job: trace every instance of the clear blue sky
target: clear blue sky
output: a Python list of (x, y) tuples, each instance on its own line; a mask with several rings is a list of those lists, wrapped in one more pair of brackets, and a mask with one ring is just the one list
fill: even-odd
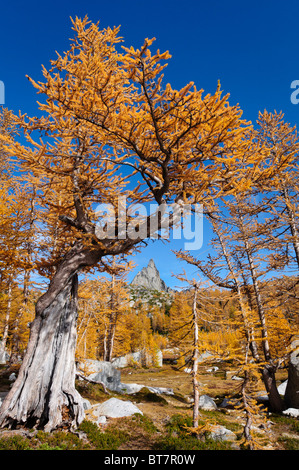
[[(121, 32), (127, 46), (141, 46), (145, 37), (157, 37), (156, 48), (170, 51), (172, 58), (166, 71), (166, 78), (174, 87), (179, 88), (193, 80), (197, 87), (213, 93), (219, 79), (225, 93), (229, 93), (231, 104), (239, 103), (246, 119), (255, 121), (259, 110), (282, 111), (285, 115), (285, 119), (293, 125), (297, 125), (299, 114), (299, 106), (291, 103), (291, 82), (299, 79), (299, 43), (298, 38), (299, 0), (252, 0), (248, 2), (233, 0), (195, 1), (153, 0), (149, 1), (137, 0), (132, 1), (116, 0), (110, 2), (99, 0), (64, 0), (47, 2), (26, 0), (28, 1), (1, 2), (0, 13), (0, 46), (1, 50), (0, 79), (5, 85), (5, 106), (17, 113), (19, 110), (33, 116), (37, 111), (36, 101), (39, 97), (25, 77), (26, 73), (36, 80), (41, 79), (41, 63), (48, 67), (50, 59), (55, 58), (55, 51), (62, 52), (68, 49), (69, 39), (72, 35), (70, 17), (83, 17), (87, 15), (94, 22), (100, 21), (100, 27), (121, 25)], [(180, 272), (184, 265), (177, 262), (171, 251), (172, 244), (152, 243), (134, 258), (139, 267), (135, 271), (143, 267), (153, 257), (162, 277), (168, 285), (172, 286), (178, 283), (171, 276), (171, 272)], [(205, 244), (195, 255), (205, 256), (207, 248)], [(204, 242), (209, 240), (209, 232), (204, 230)]]

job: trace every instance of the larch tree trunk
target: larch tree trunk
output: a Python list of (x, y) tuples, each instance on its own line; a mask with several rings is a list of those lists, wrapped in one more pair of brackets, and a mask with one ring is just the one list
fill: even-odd
[(76, 337), (77, 303), (77, 291), (78, 283), (77, 274), (73, 274), (64, 288), (63, 288), (44, 311), (36, 317), (32, 325), (30, 339), (25, 357), (17, 379), (2, 406), (0, 412), (0, 425), (11, 427), (22, 424), (26, 426), (42, 428), (46, 431), (50, 431), (62, 425), (75, 426), (83, 420), (84, 415), (81, 397), (75, 388), (75, 359)]
[(283, 187), (283, 189), (282, 193), (284, 198), (286, 211), (288, 215), (289, 219), (289, 224), (292, 237), (292, 242), (295, 254), (295, 256), (298, 268), (299, 268), (299, 236), (297, 227), (296, 222), (296, 216), (293, 209), (293, 205), (291, 202), (288, 191), (284, 184), (285, 183), (282, 183)]
[(0, 364), (5, 364), (6, 362), (6, 358), (7, 354), (6, 349), (6, 345), (8, 337), (9, 327), (9, 323), (11, 310), (12, 296), (12, 278), (9, 279), (8, 288), (8, 300), (7, 304), (6, 313), (4, 324), (4, 328), (3, 332), (2, 339), (0, 342)]
[(75, 357), (77, 334), (76, 328), (77, 319), (78, 271), (84, 266), (91, 266), (96, 264), (100, 257), (98, 251), (85, 249), (78, 244), (73, 247), (63, 260), (52, 279), (46, 293), (41, 296), (36, 305), (36, 316), (31, 326), (30, 336), (27, 349), (18, 376), (0, 409), (0, 427), (6, 427), (13, 428), (17, 426), (35, 427), (49, 432), (60, 427), (76, 427), (84, 418), (83, 402), (75, 387), (75, 378), (76, 374)]
[(31, 327), (30, 336), (25, 355), (18, 376), (0, 409), (0, 427), (6, 427), (13, 428), (18, 426), (33, 427), (49, 432), (62, 426), (70, 428), (75, 427), (84, 419), (83, 403), (79, 393), (75, 390), (75, 380), (76, 374), (75, 355), (77, 335), (77, 325), (78, 271), (84, 267), (94, 266), (104, 253), (99, 249), (86, 248), (78, 241), (64, 257), (50, 283), (47, 291), (38, 299), (35, 309), (36, 315)]
[(110, 310), (108, 317), (108, 324), (107, 331), (105, 331), (105, 339), (104, 356), (104, 360), (110, 362), (112, 361), (114, 344), (115, 333), (118, 314), (117, 313), (118, 306), (116, 301), (115, 280), (115, 276), (116, 275), (112, 274), (111, 287), (111, 292), (109, 304)]
[(248, 261), (255, 297), (261, 330), (262, 342), (262, 347), (266, 364), (261, 369), (262, 377), (269, 399), (269, 404), (271, 411), (281, 413), (283, 409), (283, 402), (278, 391), (275, 377), (277, 369), (271, 356), (268, 335), (268, 330), (266, 322), (266, 316), (258, 282), (258, 277), (255, 268), (251, 250), (243, 225), (242, 216), (240, 218), (240, 222), (246, 254)]
[(196, 428), (198, 427), (199, 407), (199, 386), (197, 377), (198, 371), (198, 357), (199, 359), (198, 342), (199, 339), (198, 334), (198, 329), (197, 306), (197, 292), (198, 288), (196, 284), (194, 287), (193, 305), (192, 308), (193, 319), (194, 339), (193, 365), (192, 369), (193, 383), (193, 394), (194, 398), (193, 411), (193, 427)]

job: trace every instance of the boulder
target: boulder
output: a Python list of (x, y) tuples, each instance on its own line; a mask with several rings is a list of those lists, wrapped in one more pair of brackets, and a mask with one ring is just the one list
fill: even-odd
[(212, 425), (210, 428), (210, 438), (217, 441), (233, 441), (237, 440), (237, 436), (234, 433), (223, 426), (219, 425)]
[(173, 389), (169, 388), (161, 387), (154, 387), (142, 385), (134, 383), (128, 383), (130, 384), (122, 383), (121, 383), (118, 390), (119, 391), (123, 393), (130, 394), (134, 394), (139, 392), (142, 388), (146, 388), (151, 392), (159, 395), (160, 394), (172, 395), (174, 394)]
[(208, 410), (208, 411), (212, 411), (217, 409), (217, 406), (213, 399), (207, 395), (201, 395), (199, 399), (199, 409)]
[(97, 423), (98, 425), (102, 424), (106, 424), (107, 420), (106, 416), (101, 416), (97, 419)]
[(286, 388), (287, 386), (287, 382), (289, 381), (285, 380), (287, 381), (282, 382), (277, 388), (279, 394), (283, 396), (285, 395)]
[(80, 371), (87, 377), (95, 381), (103, 383), (107, 388), (113, 391), (118, 391), (121, 381), (121, 374), (119, 370), (117, 370), (115, 366), (109, 362), (104, 361), (91, 360), (89, 359), (79, 364), (78, 369)]
[(119, 391), (123, 393), (130, 394), (138, 393), (144, 386), (139, 384), (133, 383), (128, 384), (124, 383), (121, 383), (119, 389)]
[(207, 368), (207, 372), (215, 372), (219, 370), (220, 369), (216, 366), (214, 366), (212, 367), (208, 369)]
[(299, 409), (293, 408), (288, 408), (288, 409), (283, 411), (283, 414), (291, 417), (298, 418), (299, 416)]
[(124, 368), (136, 363), (138, 364), (141, 363), (141, 353), (142, 352), (138, 351), (136, 352), (127, 354), (124, 356), (113, 358), (111, 362), (112, 362), (113, 366), (117, 368)]
[(102, 403), (94, 406), (90, 410), (94, 417), (98, 418), (104, 416), (110, 418), (118, 418), (130, 416), (136, 413), (143, 414), (131, 401), (126, 401), (120, 400), (116, 398), (112, 398)]
[(87, 410), (91, 408), (92, 406), (89, 401), (90, 400), (88, 400), (84, 398), (82, 398), (82, 401), (84, 410)]
[(174, 394), (173, 389), (169, 388), (161, 387), (156, 387), (146, 386), (150, 392), (154, 393), (159, 394), (173, 395)]
[(286, 408), (294, 408), (299, 409), (299, 338), (292, 342), (292, 351), (293, 351), (290, 355), (289, 365), (288, 372), (288, 379), (284, 397)]
[(209, 352), (207, 351), (203, 353), (199, 356), (198, 361), (198, 363), (200, 363), (213, 358), (215, 356)]
[(239, 407), (241, 403), (236, 399), (231, 398), (227, 398), (225, 397), (219, 406), (221, 408), (230, 409), (234, 409)]
[(145, 351), (138, 351), (133, 353), (129, 353), (124, 356), (113, 358), (111, 362), (115, 367), (120, 368), (124, 368), (134, 364), (141, 366), (143, 365), (148, 366), (163, 367), (163, 356), (161, 350), (157, 350), (152, 353)]

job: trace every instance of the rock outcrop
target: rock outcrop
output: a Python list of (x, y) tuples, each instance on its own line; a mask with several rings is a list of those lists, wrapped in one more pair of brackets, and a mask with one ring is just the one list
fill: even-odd
[(292, 342), (292, 347), (293, 351), (290, 356), (288, 375), (288, 379), (284, 398), (285, 404), (287, 408), (294, 408), (299, 409), (299, 338)]
[(158, 270), (153, 259), (150, 259), (149, 263), (148, 263), (147, 267), (143, 267), (140, 272), (139, 271), (130, 284), (133, 286), (139, 286), (144, 287), (148, 289), (166, 292), (169, 290), (165, 283), (161, 278)]
[(120, 393), (132, 394), (137, 393), (144, 387), (148, 389), (151, 393), (173, 395), (173, 389), (162, 387), (153, 387), (137, 384), (127, 384), (121, 382), (121, 371), (117, 369), (113, 363), (88, 359), (77, 364), (77, 372), (80, 379), (80, 374), (82, 375), (81, 380), (85, 377), (89, 380), (103, 384), (108, 390), (114, 391)]
[(94, 405), (90, 410), (95, 417), (105, 416), (107, 418), (119, 418), (123, 417), (130, 416), (136, 413), (143, 414), (136, 405), (135, 405), (130, 401), (124, 401), (116, 398), (112, 398), (102, 403)]
[(115, 368), (124, 368), (136, 364), (140, 367), (144, 366), (147, 367), (151, 366), (158, 367), (163, 367), (163, 355), (161, 350), (157, 350), (151, 353), (144, 350), (140, 350), (142, 351), (137, 351), (133, 353), (129, 353), (124, 356), (113, 358), (111, 362)]
[(120, 386), (121, 380), (121, 375), (120, 371), (109, 362), (105, 361), (100, 361), (88, 359), (78, 364), (78, 371), (82, 373), (85, 376), (97, 382), (103, 383), (105, 386), (107, 388), (114, 391), (118, 391)]

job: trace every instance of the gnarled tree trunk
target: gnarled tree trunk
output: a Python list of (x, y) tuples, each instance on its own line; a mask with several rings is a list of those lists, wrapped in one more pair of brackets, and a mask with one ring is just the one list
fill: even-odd
[(84, 414), (81, 397), (75, 388), (75, 361), (78, 276), (73, 273), (47, 306), (37, 314), (31, 328), (31, 334), (26, 353), (16, 381), (3, 403), (0, 412), (0, 427), (14, 427), (18, 425), (41, 428), (48, 432), (64, 424), (69, 427), (75, 426), (83, 420)]

